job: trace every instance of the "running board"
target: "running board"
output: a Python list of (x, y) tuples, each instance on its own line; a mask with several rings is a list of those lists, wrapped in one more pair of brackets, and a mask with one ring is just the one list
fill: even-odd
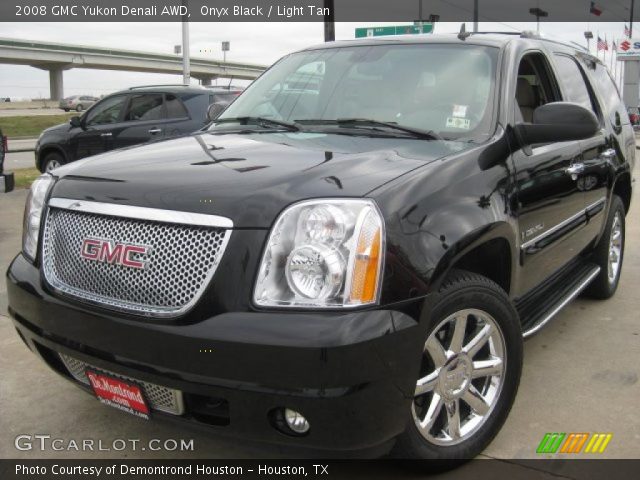
[(548, 322), (583, 291), (600, 272), (600, 267), (592, 263), (584, 263), (557, 277), (534, 294), (516, 303), (521, 319), (524, 338), (532, 336), (545, 326)]

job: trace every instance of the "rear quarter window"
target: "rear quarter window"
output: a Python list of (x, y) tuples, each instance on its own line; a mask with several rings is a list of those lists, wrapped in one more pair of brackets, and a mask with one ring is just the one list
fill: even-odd
[(209, 94), (204, 95), (200, 94), (187, 93), (179, 96), (187, 110), (191, 119), (204, 122), (206, 119), (206, 112), (209, 105)]
[(171, 119), (176, 118), (184, 118), (189, 116), (186, 108), (181, 101), (176, 95), (172, 94), (166, 94), (165, 98), (165, 102), (167, 111), (167, 118)]

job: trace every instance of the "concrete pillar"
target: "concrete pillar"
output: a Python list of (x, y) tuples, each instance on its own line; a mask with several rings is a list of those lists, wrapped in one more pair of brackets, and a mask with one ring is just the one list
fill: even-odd
[(623, 98), (624, 104), (628, 107), (638, 107), (640, 103), (640, 60), (628, 60), (624, 62), (624, 77)]
[(51, 100), (58, 101), (64, 97), (63, 78), (63, 68), (49, 68), (50, 86), (50, 96)]
[(200, 79), (201, 81), (201, 85), (204, 86), (211, 86), (212, 84), (213, 77), (201, 77)]

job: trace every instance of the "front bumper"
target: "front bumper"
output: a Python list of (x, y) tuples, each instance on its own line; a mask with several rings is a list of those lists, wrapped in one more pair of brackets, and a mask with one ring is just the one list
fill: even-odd
[[(388, 444), (403, 431), (410, 416), (410, 407), (418, 371), (423, 336), (421, 326), (410, 316), (397, 310), (375, 310), (341, 313), (315, 312), (243, 312), (225, 313), (190, 324), (163, 324), (99, 313), (52, 295), (42, 284), (39, 271), (20, 254), (13, 262), (7, 273), (10, 314), (19, 333), (30, 349), (40, 355), (48, 365), (68, 378), (73, 379), (60, 360), (59, 352), (101, 369), (184, 392), (184, 415), (175, 416), (154, 412), (154, 416), (207, 428), (211, 431), (268, 442), (308, 448), (349, 451), (365, 450)], [(303, 413), (312, 426), (307, 436), (289, 436), (277, 428), (273, 413), (284, 406)]]

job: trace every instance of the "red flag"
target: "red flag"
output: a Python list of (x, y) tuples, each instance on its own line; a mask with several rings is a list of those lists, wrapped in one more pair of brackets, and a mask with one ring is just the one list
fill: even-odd
[(601, 7), (594, 2), (592, 1), (590, 4), (590, 13), (596, 16), (600, 16), (601, 15), (603, 11), (602, 7)]

